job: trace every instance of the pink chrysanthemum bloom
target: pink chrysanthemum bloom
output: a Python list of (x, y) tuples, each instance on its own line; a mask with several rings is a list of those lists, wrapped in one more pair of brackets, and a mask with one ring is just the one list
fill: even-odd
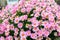
[(35, 32), (36, 32), (40, 29), (38, 27), (34, 27), (33, 30)]
[(15, 28), (14, 31), (17, 35), (19, 30), (18, 29), (18, 28)]
[(48, 37), (50, 33), (48, 33), (50, 32), (46, 30), (44, 31), (43, 32), (44, 37)]
[(13, 37), (12, 36), (8, 36), (7, 35), (6, 40), (13, 40)]
[(31, 31), (29, 29), (27, 32), (26, 30), (26, 35), (29, 36), (31, 35)]
[(23, 21), (26, 20), (27, 20), (28, 15), (27, 17), (27, 15), (24, 15), (19, 18), (19, 19)]
[(28, 40), (25, 38), (20, 38), (20, 40)]
[(37, 34), (39, 37), (43, 35), (43, 34), (42, 30), (39, 30), (38, 29)]
[(22, 8), (21, 11), (23, 13), (27, 12), (26, 11), (26, 8)]
[(5, 30), (5, 36), (8, 36), (10, 34), (9, 30)]
[(12, 24), (9, 26), (10, 30), (14, 30), (14, 25)]
[(14, 19), (14, 23), (19, 23), (19, 17), (18, 17)]
[(18, 23), (18, 28), (22, 28), (23, 27), (23, 23)]
[(38, 12), (36, 13), (35, 13), (34, 17), (39, 17), (40, 15), (40, 13)]
[(0, 37), (0, 40), (5, 40), (5, 38), (4, 37)]
[(31, 38), (33, 39), (37, 39), (37, 34), (35, 33), (31, 33)]
[(6, 25), (5, 27), (4, 24), (0, 24), (0, 34), (3, 34), (6, 29)]
[(27, 37), (26, 32), (22, 31), (20, 31), (20, 37), (26, 38)]

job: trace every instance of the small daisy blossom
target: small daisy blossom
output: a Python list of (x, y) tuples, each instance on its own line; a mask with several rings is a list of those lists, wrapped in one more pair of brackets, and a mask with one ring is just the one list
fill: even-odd
[(18, 17), (14, 19), (14, 23), (19, 23), (19, 18)]
[(36, 33), (32, 33), (31, 36), (32, 39), (37, 39), (37, 34)]
[(0, 37), (0, 40), (5, 40), (5, 38), (4, 37)]
[(20, 32), (20, 37), (24, 37), (25, 38), (27, 36), (26, 33), (27, 32)]
[(22, 28), (23, 27), (23, 23), (18, 23), (18, 28)]

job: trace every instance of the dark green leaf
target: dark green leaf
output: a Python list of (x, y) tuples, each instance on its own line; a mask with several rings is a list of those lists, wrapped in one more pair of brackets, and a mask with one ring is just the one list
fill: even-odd
[(58, 32), (55, 30), (53, 30), (49, 36), (52, 40), (53, 40), (57, 37), (55, 35), (54, 37), (54, 32)]
[(12, 30), (10, 30), (10, 35), (13, 36), (14, 36), (14, 31)]
[(55, 0), (55, 1), (59, 6), (60, 4), (60, 0)]
[(4, 20), (0, 20), (0, 23), (4, 22), (2, 21)]

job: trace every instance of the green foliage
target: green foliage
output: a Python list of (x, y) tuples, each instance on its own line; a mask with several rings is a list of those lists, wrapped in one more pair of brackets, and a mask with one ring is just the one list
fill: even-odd
[(17, 11), (16, 17), (17, 16), (21, 16), (25, 13), (20, 12), (22, 11)]
[(36, 20), (42, 20), (42, 17), (40, 16), (36, 18), (38, 19)]
[(9, 19), (9, 23), (11, 24), (15, 23), (13, 21)]
[(10, 35), (13, 36), (14, 36), (14, 31), (12, 30), (10, 30)]
[(30, 29), (26, 28), (27, 21), (26, 20), (22, 23), (24, 24), (22, 28), (25, 30), (23, 31), (26, 31)]
[(41, 25), (40, 24), (39, 29), (44, 28), (44, 27), (45, 26)]
[(5, 36), (5, 33), (1, 34), (0, 33), (0, 37), (3, 36)]
[(60, 0), (55, 0), (55, 1), (59, 6), (60, 4)]
[(17, 26), (18, 28), (17, 24), (14, 24), (15, 29)]
[(4, 20), (0, 20), (0, 23), (4, 22), (2, 21)]
[(53, 40), (60, 40), (60, 37), (57, 37)]
[(54, 37), (54, 32), (58, 32), (55, 30), (53, 30), (49, 36), (51, 39), (52, 40), (53, 40), (57, 37), (55, 35)]
[(27, 40), (31, 40), (31, 39), (28, 35)]
[(12, 20), (9, 20), (9, 23), (14, 25), (15, 29), (17, 27), (17, 23), (16, 25)]
[(32, 9), (28, 15), (28, 18), (32, 18), (33, 16), (30, 15), (33, 14), (33, 10), (35, 9)]

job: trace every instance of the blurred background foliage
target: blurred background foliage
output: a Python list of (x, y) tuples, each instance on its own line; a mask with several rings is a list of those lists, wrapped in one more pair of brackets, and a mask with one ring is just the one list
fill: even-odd
[[(7, 0), (0, 0), (0, 6), (6, 6), (7, 4)], [(60, 4), (60, 0), (55, 0), (55, 1), (59, 6)]]
[(60, 4), (60, 0), (55, 0), (55, 1), (59, 6)]
[(7, 5), (7, 1), (5, 0), (0, 0), (0, 6), (1, 6), (5, 7)]

